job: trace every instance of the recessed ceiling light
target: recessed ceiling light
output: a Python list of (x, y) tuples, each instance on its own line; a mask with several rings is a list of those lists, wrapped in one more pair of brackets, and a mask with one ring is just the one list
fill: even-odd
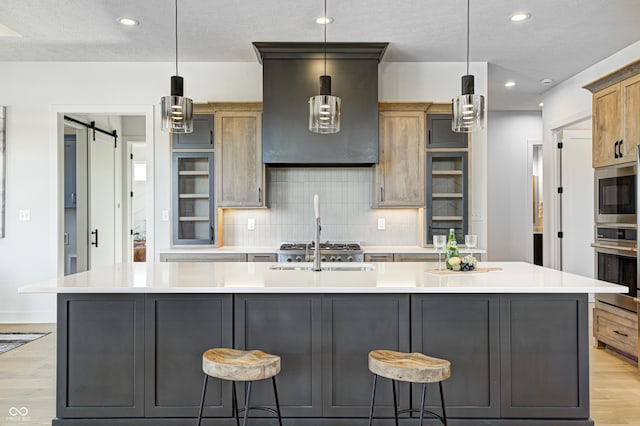
[(515, 86), (517, 84), (513, 81), (508, 81), (503, 85), (506, 87), (510, 88)]
[(2, 24), (0, 24), (0, 37), (21, 37), (21, 35), (10, 28)]
[(334, 22), (334, 18), (327, 16), (319, 16), (313, 19), (315, 23), (322, 25), (330, 24)]
[(549, 85), (553, 83), (553, 80), (550, 78), (545, 78), (540, 81), (541, 83), (541, 84), (545, 85)]
[(512, 14), (510, 18), (512, 22), (520, 22), (525, 21), (531, 18), (531, 14), (527, 12), (517, 12), (513, 14)]
[(128, 17), (121, 17), (116, 20), (122, 25), (127, 26), (135, 26), (139, 25), (139, 21), (135, 19)]
[(539, 108), (540, 106), (542, 108), (544, 105), (543, 101), (542, 103), (541, 101), (539, 104)]

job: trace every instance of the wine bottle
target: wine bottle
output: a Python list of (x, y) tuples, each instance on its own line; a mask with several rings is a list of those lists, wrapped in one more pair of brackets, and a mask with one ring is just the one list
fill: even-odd
[(445, 257), (445, 264), (447, 269), (453, 269), (449, 262), (450, 258), (455, 257), (459, 257), (459, 252), (455, 235), (454, 229), (450, 227), (448, 239), (446, 246)]

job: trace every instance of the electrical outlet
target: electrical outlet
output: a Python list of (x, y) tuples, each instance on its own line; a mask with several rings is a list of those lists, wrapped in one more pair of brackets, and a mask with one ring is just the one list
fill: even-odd
[(247, 227), (247, 229), (252, 231), (255, 230), (255, 218), (248, 218)]
[(378, 218), (377, 227), (378, 230), (385, 230), (386, 227), (385, 218)]
[(28, 209), (21, 209), (23, 210), (19, 210), (19, 221), (30, 221), (30, 210)]
[(163, 210), (162, 209), (161, 214), (162, 221), (169, 221), (169, 211), (167, 210)]

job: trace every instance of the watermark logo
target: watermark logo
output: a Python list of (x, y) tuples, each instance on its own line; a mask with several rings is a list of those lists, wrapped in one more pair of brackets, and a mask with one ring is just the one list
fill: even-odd
[(28, 416), (29, 411), (27, 407), (17, 407), (13, 406), (15, 407), (10, 407), (8, 412), (9, 416), (9, 417), (5, 418), (10, 421), (27, 421), (31, 419)]

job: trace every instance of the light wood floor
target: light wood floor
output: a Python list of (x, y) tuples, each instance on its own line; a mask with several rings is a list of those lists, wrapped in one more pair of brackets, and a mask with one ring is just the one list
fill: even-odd
[[(0, 425), (50, 425), (55, 413), (55, 357), (56, 341), (54, 325), (21, 324), (17, 325), (0, 324), (0, 332), (21, 331), (52, 331), (52, 334), (0, 355)], [(592, 347), (590, 351), (591, 381), (591, 416), (597, 426), (640, 425), (640, 370), (612, 353), (604, 350), (597, 350)], [(27, 407), (29, 411), (28, 419), (20, 423), (11, 418), (8, 413), (11, 407)]]

